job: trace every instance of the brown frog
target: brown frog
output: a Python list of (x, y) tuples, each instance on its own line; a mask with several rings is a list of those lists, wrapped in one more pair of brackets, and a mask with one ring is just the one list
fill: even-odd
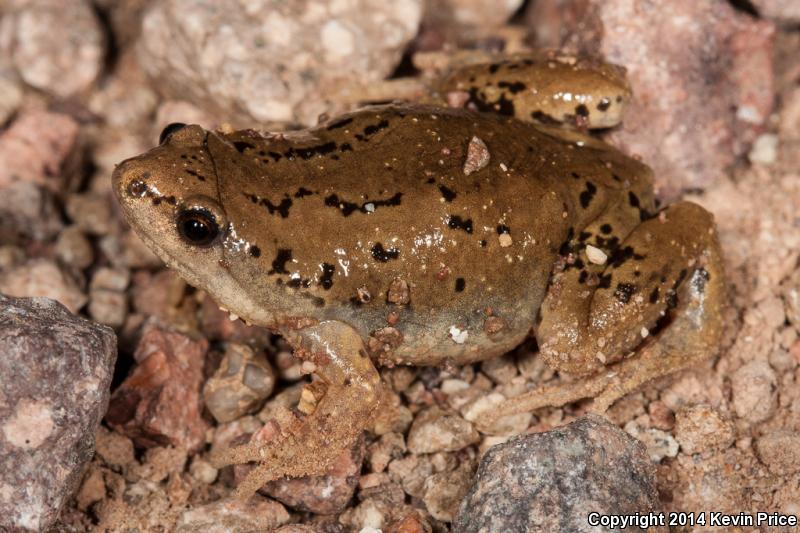
[[(561, 81), (570, 73), (540, 63), (519, 61), (468, 67), (443, 87), (467, 93), (467, 106), (492, 113), (427, 105), (397, 104), (368, 107), (301, 132), (265, 134), (254, 131), (212, 132), (195, 125), (170, 125), (157, 148), (121, 163), (113, 174), (114, 189), (128, 221), (148, 245), (192, 284), (205, 290), (231, 313), (284, 335), (318, 378), (316, 410), (284, 427), (273, 442), (235, 447), (215, 455), (217, 464), (259, 462), (237, 490), (246, 496), (271, 478), (320, 474), (366, 428), (381, 402), (381, 381), (375, 365), (430, 365), (471, 363), (507, 352), (532, 333), (548, 366), (579, 377), (569, 383), (534, 390), (501, 405), (495, 416), (592, 397), (597, 412), (650, 379), (675, 371), (713, 353), (719, 340), (725, 295), (720, 255), (712, 215), (689, 201), (656, 209), (650, 168), (588, 135), (524, 122), (520, 119), (583, 117), (583, 125), (610, 125), (630, 93), (624, 83), (609, 83), (602, 91), (573, 93), (567, 106), (563, 87), (545, 101), (547, 68)], [(591, 74), (572, 69), (578, 83)]]

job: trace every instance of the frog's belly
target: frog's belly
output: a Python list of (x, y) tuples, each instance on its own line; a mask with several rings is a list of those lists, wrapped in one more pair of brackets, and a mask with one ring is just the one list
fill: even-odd
[[(374, 359), (381, 365), (403, 364), (419, 366), (428, 366), (451, 362), (459, 365), (490, 358), (509, 351), (517, 346), (530, 334), (544, 291), (531, 288), (529, 292), (516, 299), (510, 300), (496, 298), (474, 302), (457, 310), (446, 305), (439, 308), (428, 307), (418, 310), (412, 306), (402, 309), (373, 309), (334, 318), (349, 323), (362, 333)], [(398, 320), (391, 325), (386, 321), (387, 313), (395, 311)]]

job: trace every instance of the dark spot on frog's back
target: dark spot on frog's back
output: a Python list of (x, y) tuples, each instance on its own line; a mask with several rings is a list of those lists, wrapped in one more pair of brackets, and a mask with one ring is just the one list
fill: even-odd
[(612, 103), (610, 99), (605, 97), (601, 99), (601, 100), (597, 105), (597, 109), (602, 112), (604, 112), (608, 110)]
[(583, 104), (581, 104), (575, 107), (575, 111), (576, 115), (585, 118), (589, 116), (589, 109)]
[(447, 224), (449, 228), (462, 230), (469, 234), (473, 233), (473, 226), (472, 219), (468, 219), (464, 220), (460, 216), (456, 215), (451, 215), (447, 217)]
[(455, 284), (455, 290), (456, 292), (460, 292), (464, 291), (466, 284), (465, 279), (460, 277), (456, 279)]
[(253, 245), (249, 247), (249, 253), (252, 257), (256, 258), (260, 257), (261, 253), (261, 251), (259, 247), (255, 245)]
[(306, 196), (309, 196), (314, 194), (313, 192), (301, 186), (294, 195), (295, 198), (302, 198)]
[(443, 185), (439, 185), (439, 189), (443, 197), (446, 202), (451, 202), (458, 196), (454, 191)]
[(286, 263), (292, 260), (292, 249), (280, 249), (279, 247), (275, 258), (272, 262), (272, 269), (268, 271), (268, 275), (279, 274), (286, 274), (290, 273), (286, 270)]
[(523, 91), (527, 88), (526, 84), (520, 81), (510, 82), (502, 81), (498, 83), (498, 87), (508, 89), (511, 94), (516, 94)]
[(590, 204), (597, 190), (596, 186), (592, 182), (586, 181), (586, 190), (581, 192), (579, 198), (582, 208), (586, 209)]
[(399, 258), (400, 251), (394, 248), (388, 249), (384, 249), (383, 245), (379, 242), (374, 245), (371, 249), (371, 253), (374, 259), (380, 262), (387, 262), (390, 260)]

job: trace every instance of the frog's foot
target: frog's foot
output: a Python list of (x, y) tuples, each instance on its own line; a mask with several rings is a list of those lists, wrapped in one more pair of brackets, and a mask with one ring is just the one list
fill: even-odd
[(714, 353), (722, 331), (722, 309), (726, 301), (721, 260), (710, 214), (698, 206), (687, 202), (681, 202), (664, 209), (660, 216), (640, 223), (621, 245), (631, 249), (630, 259), (606, 265), (601, 274), (610, 281), (592, 292), (580, 281), (582, 277), (577, 269), (566, 272), (551, 288), (543, 305), (542, 321), (538, 330), (542, 355), (550, 366), (560, 370), (590, 376), (568, 383), (544, 387), (507, 400), (490, 415), (495, 418), (548, 406), (558, 406), (585, 398), (595, 398), (591, 410), (602, 413), (616, 401), (646, 382), (682, 369)]
[(269, 442), (257, 440), (246, 445), (229, 448), (213, 454), (210, 460), (217, 467), (254, 461), (259, 463), (236, 488), (237, 497), (248, 497), (266, 482), (284, 476), (298, 477), (324, 474), (346, 447), (352, 445), (374, 416), (381, 396), (380, 377), (368, 356), (360, 336), (350, 327), (342, 323), (330, 321), (300, 330), (290, 340), (296, 349), (294, 354), (315, 365), (315, 372), (326, 385), (324, 395), (319, 400), (314, 411), (308, 416), (277, 424), (280, 428)]

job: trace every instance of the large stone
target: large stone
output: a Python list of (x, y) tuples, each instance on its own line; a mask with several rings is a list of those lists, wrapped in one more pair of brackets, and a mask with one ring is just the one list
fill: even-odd
[(255, 122), (288, 122), (315, 123), (320, 112), (335, 114), (344, 108), (330, 104), (337, 99), (335, 87), (351, 85), (354, 79), (367, 83), (383, 79), (395, 69), (406, 45), (416, 34), (422, 11), (421, 0), (355, 0), (350, 2), (262, 0), (258, 2), (185, 0), (169, 0), (155, 3), (143, 19), (143, 38), (139, 42), (140, 62), (168, 94), (195, 103), (229, 121), (239, 118), (246, 127)]
[[(602, 417), (592, 415), (580, 419), (566, 426), (543, 433), (523, 435), (491, 448), (482, 459), (474, 483), (463, 500), (452, 529), (463, 533), (496, 531), (517, 532), (566, 532), (577, 533), (598, 531), (587, 522), (588, 513), (619, 514), (659, 512), (659, 503), (655, 480), (655, 470), (641, 444)], [(666, 532), (666, 527), (654, 527), (647, 531)]]
[(642, 157), (655, 171), (660, 195), (673, 198), (683, 189), (706, 187), (741, 155), (747, 152), (750, 144), (761, 131), (772, 109), (774, 94), (772, 60), (774, 28), (772, 24), (736, 11), (728, 2), (713, 0), (675, 0), (667, 2), (620, 0), (537, 0), (528, 15), (542, 46), (562, 47), (572, 53), (603, 56), (607, 60), (625, 67), (635, 95), (624, 118), (623, 127), (612, 132), (611, 141), (625, 151)]
[(94, 453), (96, 431), (108, 404), (110, 384), (116, 357), (116, 339), (111, 329), (71, 315), (61, 304), (44, 298), (16, 299), (0, 295), (0, 427), (0, 531), (42, 531), (55, 521), (61, 508), (79, 485), (86, 465)]

